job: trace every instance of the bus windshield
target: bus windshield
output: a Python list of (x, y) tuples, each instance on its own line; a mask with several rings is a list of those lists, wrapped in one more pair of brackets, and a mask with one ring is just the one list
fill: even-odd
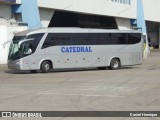
[(40, 41), (44, 34), (45, 33), (40, 33), (36, 34), (32, 34), (27, 36), (14, 36), (13, 40), (10, 46), (8, 59), (11, 60), (15, 60), (25, 57), (34, 53)]
[(14, 36), (13, 41), (11, 43), (9, 50), (9, 54), (8, 58), (9, 60), (13, 60), (20, 59), (22, 56), (22, 52), (19, 46), (19, 42), (25, 39), (27, 37), (25, 36)]

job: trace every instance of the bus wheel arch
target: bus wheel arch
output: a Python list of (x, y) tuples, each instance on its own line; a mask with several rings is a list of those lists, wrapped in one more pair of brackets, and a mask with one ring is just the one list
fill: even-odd
[(51, 60), (44, 60), (41, 62), (41, 66), (40, 69), (41, 69), (43, 73), (47, 73), (50, 72), (51, 69), (53, 69), (53, 65)]
[(121, 68), (121, 62), (120, 58), (116, 57), (115, 57), (111, 59), (110, 64), (110, 69), (115, 70), (119, 68), (120, 66)]

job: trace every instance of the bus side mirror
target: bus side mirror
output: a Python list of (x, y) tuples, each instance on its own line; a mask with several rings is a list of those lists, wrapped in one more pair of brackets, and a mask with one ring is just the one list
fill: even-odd
[(3, 44), (3, 48), (5, 48), (7, 46), (5, 45), (9, 43), (13, 41), (12, 40), (9, 40), (4, 43)]

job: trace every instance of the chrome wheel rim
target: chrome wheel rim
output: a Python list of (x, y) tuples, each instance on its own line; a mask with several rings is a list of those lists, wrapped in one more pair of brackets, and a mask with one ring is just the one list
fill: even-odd
[(115, 68), (118, 68), (119, 64), (118, 61), (115, 61), (113, 64), (114, 69)]
[(45, 70), (49, 70), (50, 69), (50, 65), (48, 64), (45, 65)]

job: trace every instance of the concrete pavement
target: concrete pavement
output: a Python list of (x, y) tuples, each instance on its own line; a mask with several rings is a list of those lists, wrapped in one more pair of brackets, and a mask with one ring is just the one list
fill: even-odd
[[(13, 71), (8, 69), (5, 65), (0, 65), (0, 111), (160, 111), (160, 52), (156, 51), (151, 53), (148, 59), (145, 59), (142, 65), (135, 66), (131, 67), (125, 67), (114, 71), (110, 70), (85, 69), (61, 71), (63, 70), (55, 70), (48, 74), (37, 73), (35, 74), (31, 74), (28, 72)], [(117, 118), (123, 120), (127, 120), (127, 118)], [(110, 120), (115, 118), (106, 118)], [(67, 120), (70, 118), (62, 118)], [(98, 119), (99, 118), (94, 118), (91, 120)], [(152, 118), (146, 118), (149, 120)], [(62, 119), (60, 118), (54, 118), (57, 119)], [(140, 118), (142, 120), (145, 118)], [(90, 120), (91, 118), (86, 119)]]

